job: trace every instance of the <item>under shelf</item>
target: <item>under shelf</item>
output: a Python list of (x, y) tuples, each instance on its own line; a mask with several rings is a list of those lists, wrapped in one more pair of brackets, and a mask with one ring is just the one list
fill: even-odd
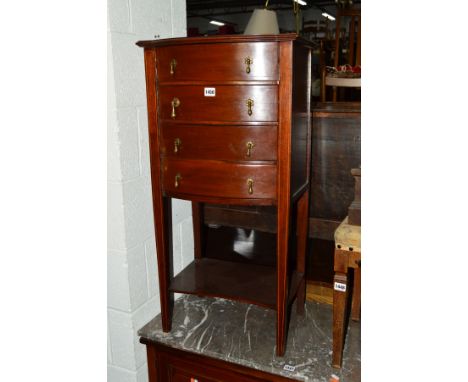
[[(240, 263), (207, 258), (201, 259), (196, 259), (171, 280), (169, 290), (173, 292), (204, 296), (225, 298), (255, 304), (276, 310), (276, 267)], [(303, 275), (296, 272), (295, 271), (290, 279), (289, 295), (288, 302), (292, 302)]]

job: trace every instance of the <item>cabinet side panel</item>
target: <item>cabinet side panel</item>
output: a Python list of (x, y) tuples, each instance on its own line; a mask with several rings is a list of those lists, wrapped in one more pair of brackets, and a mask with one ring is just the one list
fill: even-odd
[(169, 294), (168, 290), (169, 274), (169, 263), (171, 256), (172, 247), (171, 242), (171, 225), (167, 223), (170, 221), (170, 203), (163, 199), (160, 177), (160, 163), (159, 146), (158, 123), (157, 97), (156, 80), (156, 53), (154, 49), (145, 49), (144, 53), (145, 61), (146, 84), (149, 139), (153, 209), (157, 256), (161, 310), (163, 329), (166, 332), (170, 330), (169, 309)]
[(146, 344), (147, 358), (148, 372), (148, 376), (149, 382), (158, 382), (158, 370), (156, 366), (157, 362), (157, 357), (156, 352), (154, 347)]
[(292, 42), (279, 42), (280, 63), (279, 106), (279, 111), (277, 163), (277, 203), (278, 207), (277, 222), (277, 244), (277, 340), (276, 355), (283, 356), (285, 349), (285, 333), (287, 318), (287, 309), (286, 309), (288, 293), (288, 251), (290, 224), (291, 196), (291, 137), (292, 83)]
[(354, 179), (351, 173), (351, 168), (358, 168), (361, 162), (360, 143), (360, 134), (361, 116), (359, 108), (345, 112), (339, 109), (342, 105), (330, 104), (328, 110), (318, 109), (313, 111), (312, 164), (311, 183), (310, 216), (316, 218), (342, 221), (348, 213), (348, 208), (354, 197)]
[(293, 82), (292, 105), (291, 148), (291, 195), (295, 195), (300, 189), (306, 185), (309, 180), (310, 156), (310, 111), (311, 89), (311, 63), (310, 48), (295, 42), (293, 52)]

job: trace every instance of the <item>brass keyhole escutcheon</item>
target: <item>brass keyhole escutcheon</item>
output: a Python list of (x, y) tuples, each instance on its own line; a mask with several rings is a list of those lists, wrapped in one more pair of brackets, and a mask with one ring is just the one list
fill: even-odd
[(181, 143), (182, 143), (180, 139), (178, 138), (176, 138), (174, 142), (174, 153), (177, 154), (180, 150)]
[(180, 106), (180, 100), (177, 98), (175, 96), (171, 102), (172, 107), (171, 118), (175, 119), (176, 117), (176, 115), (175, 108)]
[(253, 194), (253, 183), (254, 183), (253, 179), (249, 178), (247, 181), (248, 187), (248, 192), (249, 194)]
[(252, 114), (252, 108), (254, 105), (254, 100), (253, 100), (249, 98), (246, 102), (246, 104), (248, 108), (248, 115), (251, 116)]
[(174, 184), (175, 188), (178, 188), (180, 184), (180, 180), (183, 178), (181, 176), (178, 172), (175, 177), (175, 182)]
[(251, 57), (246, 57), (244, 63), (245, 61), (246, 67), (246, 72), (248, 75), (251, 71), (250, 65), (254, 64), (253, 63), (253, 59), (249, 58)]
[(250, 157), (252, 153), (252, 150), (255, 145), (252, 141), (250, 141), (246, 143), (247, 149), (246, 157)]
[(175, 72), (175, 69), (177, 65), (177, 63), (176, 59), (173, 58), (170, 62), (170, 74), (173, 76)]

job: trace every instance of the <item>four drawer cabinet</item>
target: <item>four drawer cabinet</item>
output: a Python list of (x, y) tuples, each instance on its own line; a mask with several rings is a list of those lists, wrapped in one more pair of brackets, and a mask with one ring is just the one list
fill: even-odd
[[(144, 48), (153, 202), (163, 331), (171, 331), (170, 294), (174, 292), (226, 298), (253, 303), (273, 309), (277, 312), (276, 351), (279, 356), (284, 355), (288, 306), (296, 297), (299, 313), (303, 310), (305, 298), (305, 257), (308, 228), (310, 154), (311, 44), (293, 34), (250, 36), (241, 35), (167, 39), (155, 41), (141, 41), (136, 44)], [(277, 210), (277, 250), (275, 267), (224, 261), (204, 257), (203, 203), (276, 206)], [(192, 201), (194, 232), (195, 260), (173, 278), (170, 264), (172, 257), (171, 197)], [(291, 239), (298, 240), (291, 254)], [(291, 227), (295, 224), (296, 230), (293, 236)]]

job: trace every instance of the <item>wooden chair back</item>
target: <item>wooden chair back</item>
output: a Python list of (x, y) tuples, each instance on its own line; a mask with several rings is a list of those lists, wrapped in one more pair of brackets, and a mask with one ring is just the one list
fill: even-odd
[[(335, 68), (342, 65), (361, 66), (361, 12), (360, 8), (339, 8), (337, 13), (335, 38), (334, 65)], [(326, 74), (326, 70), (324, 67), (322, 71), (321, 101), (326, 102), (326, 89), (327, 83)], [(343, 46), (343, 42), (347, 39), (341, 37), (342, 25), (349, 20), (349, 24), (348, 29), (349, 33), (349, 37), (347, 46)], [(333, 86), (333, 102), (337, 102), (337, 86)], [(339, 86), (354, 87), (349, 80), (350, 84), (337, 85)], [(343, 48), (346, 48), (346, 56), (341, 55)]]
[[(352, 66), (356, 66), (361, 64), (361, 10), (353, 8), (340, 8), (337, 15), (336, 24), (334, 66), (343, 65), (348, 64)], [(349, 23), (349, 46), (347, 47), (347, 58), (346, 62), (339, 62), (340, 54), (340, 45), (341, 41), (340, 36), (341, 25), (348, 17), (350, 18)]]

